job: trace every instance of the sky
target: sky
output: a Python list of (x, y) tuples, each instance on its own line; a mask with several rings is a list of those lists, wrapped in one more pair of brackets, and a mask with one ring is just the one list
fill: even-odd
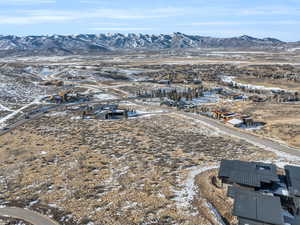
[(0, 0), (0, 35), (16, 35), (20, 36), (31, 35), (48, 35), (59, 34), (63, 35), (78, 34), (121, 33), (168, 34), (175, 32), (205, 36), (222, 37), (229, 37), (247, 35), (261, 38), (266, 37), (272, 37), (287, 41), (300, 41), (300, 0)]

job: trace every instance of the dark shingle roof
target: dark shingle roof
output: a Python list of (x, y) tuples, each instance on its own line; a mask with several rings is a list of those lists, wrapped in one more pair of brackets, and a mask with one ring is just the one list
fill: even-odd
[[(251, 224), (258, 225), (266, 223), (269, 224), (280, 225), (284, 224), (281, 203), (280, 198), (278, 197), (263, 195), (259, 193), (251, 191), (246, 190), (236, 189), (235, 192), (235, 199), (234, 206), (233, 215), (239, 217), (240, 225), (247, 224)], [(254, 221), (251, 223), (245, 223), (248, 221)]]
[(244, 194), (248, 195), (250, 192), (250, 194), (253, 193), (257, 193), (247, 189), (241, 189), (243, 188), (233, 186), (229, 186), (228, 188), (228, 192), (227, 195), (232, 198), (234, 199), (237, 194)]
[(288, 189), (291, 195), (297, 196), (300, 197), (300, 167), (290, 166), (285, 166), (284, 169), (285, 167), (287, 181)]
[(280, 182), (277, 173), (277, 169), (275, 165), (271, 164), (262, 163), (254, 162), (246, 162), (235, 160), (222, 160), (220, 167), (219, 173), (219, 177), (224, 178), (228, 178), (230, 182), (241, 184), (253, 187), (261, 187), (261, 183)]

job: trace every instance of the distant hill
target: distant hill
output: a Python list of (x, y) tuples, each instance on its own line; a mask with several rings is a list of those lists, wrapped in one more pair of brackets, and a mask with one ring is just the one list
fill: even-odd
[[(125, 34), (114, 33), (116, 34), (103, 34), (95, 35), (91, 34), (69, 35), (37, 36), (27, 36), (23, 37), (13, 36), (0, 36), (0, 56), (13, 55), (61, 55), (84, 54), (88, 54), (108, 52), (118, 50), (149, 50), (172, 49), (201, 48), (274, 48), (285, 47), (290, 44), (273, 38), (267, 38), (261, 39), (248, 36), (244, 36), (229, 38), (218, 38), (193, 35), (188, 35), (181, 33), (174, 33), (170, 35), (157, 35), (131, 34), (123, 35)], [(298, 44), (293, 43), (293, 46)]]

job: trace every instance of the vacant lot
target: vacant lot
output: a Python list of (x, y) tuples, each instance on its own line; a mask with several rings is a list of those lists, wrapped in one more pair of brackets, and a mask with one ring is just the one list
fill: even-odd
[(238, 140), (231, 140), (220, 136), (197, 123), (188, 123), (170, 114), (122, 121), (112, 121), (72, 120), (66, 117), (45, 117), (0, 138), (1, 177), (4, 181), (0, 187), (4, 199), (9, 201), (35, 199), (30, 205), (39, 204), (54, 207), (69, 213), (77, 221), (81, 224), (93, 221), (97, 224), (210, 224), (209, 212), (199, 211), (192, 206), (189, 191), (192, 187), (186, 186), (186, 179), (191, 171), (210, 165), (214, 165), (223, 158), (252, 160), (271, 159), (274, 155)]
[[(0, 138), (0, 204), (31, 208), (55, 219), (63, 225), (85, 224), (106, 225), (122, 225), (171, 224), (196, 225), (216, 224), (215, 217), (209, 207), (215, 207), (227, 221), (236, 222), (230, 213), (231, 202), (225, 197), (227, 191), (211, 184), (212, 177), (216, 175), (216, 170), (206, 172), (207, 169), (218, 166), (221, 159), (233, 159), (270, 161), (276, 160), (275, 155), (245, 142), (222, 135), (204, 126), (191, 118), (186, 120), (175, 112), (168, 112), (168, 108), (147, 102), (136, 101), (124, 103), (120, 106), (142, 112), (156, 112), (161, 114), (149, 114), (129, 120), (102, 121), (98, 120), (82, 120), (70, 112), (54, 112), (34, 121), (30, 121), (24, 126)], [(196, 53), (194, 57), (165, 55), (158, 53), (148, 55), (138, 54), (129, 56), (125, 55), (116, 59), (112, 56), (89, 58), (52, 59), (44, 58), (43, 66), (40, 58), (22, 62), (19, 74), (13, 64), (3, 67), (0, 72), (4, 87), (2, 97), (3, 105), (13, 110), (43, 95), (56, 94), (62, 90), (71, 88), (89, 93), (99, 93), (98, 98), (110, 96), (134, 96), (137, 92), (169, 87), (168, 85), (136, 82), (137, 79), (173, 80), (179, 83), (171, 86), (189, 88), (188, 82), (194, 79), (203, 81), (204, 88), (221, 86), (220, 75), (236, 75), (242, 82), (300, 90), (298, 86), (291, 81), (279, 82), (268, 75), (296, 74), (300, 71), (294, 66), (269, 65), (280, 60), (295, 62), (298, 56), (287, 57), (283, 54), (261, 52), (256, 54), (219, 52), (208, 52)], [(266, 103), (238, 102), (225, 99), (225, 103), (214, 104), (208, 107), (223, 107), (235, 112), (252, 115), (256, 120), (268, 123), (263, 129), (251, 132), (279, 140), (293, 146), (300, 147), (300, 128), (299, 105)], [(63, 79), (67, 87), (40, 86), (39, 82), (44, 79)], [(120, 73), (115, 69), (125, 69), (142, 70), (141, 74), (133, 75), (129, 71)], [(50, 65), (51, 72), (62, 71), (64, 73), (41, 74), (42, 69)], [(27, 67), (31, 69), (31, 75), (24, 71)], [(32, 105), (21, 113), (30, 112)], [(1, 118), (9, 112), (2, 110)], [(18, 118), (14, 118), (6, 122), (13, 122)], [(262, 65), (265, 61), (268, 65)]]

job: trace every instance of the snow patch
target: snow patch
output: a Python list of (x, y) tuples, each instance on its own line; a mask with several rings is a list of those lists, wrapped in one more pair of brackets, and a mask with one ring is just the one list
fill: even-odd
[(196, 194), (195, 179), (196, 176), (206, 171), (213, 169), (218, 168), (218, 166), (211, 166), (207, 167), (195, 167), (190, 170), (186, 181), (183, 185), (183, 186), (182, 190), (178, 191), (176, 191), (177, 197), (174, 199), (178, 202), (179, 206), (187, 208), (189, 207)]
[[(200, 175), (200, 174), (213, 169), (219, 168), (219, 166), (215, 165), (211, 166), (205, 166), (207, 167), (200, 166), (192, 168), (189, 172), (185, 184), (184, 182), (183, 187), (181, 191), (176, 191), (174, 192), (178, 195), (175, 199), (176, 202), (177, 200), (177, 205), (181, 208), (189, 209), (193, 211), (195, 211), (196, 210), (192, 208), (191, 204), (197, 192), (197, 189), (195, 185), (195, 180), (196, 176)], [(225, 224), (217, 210), (208, 202), (204, 199), (205, 201), (206, 206), (211, 212), (216, 222), (221, 225), (225, 225)]]
[(67, 112), (52, 112), (47, 115), (51, 116), (66, 116), (67, 114)]
[(29, 204), (30, 207), (38, 203), (40, 201), (38, 200), (33, 200), (35, 201), (31, 201)]
[(217, 223), (217, 224), (222, 225), (226, 225), (221, 216), (217, 210), (212, 204), (207, 201), (205, 203), (206, 207), (210, 209), (211, 212), (214, 216), (214, 218)]

